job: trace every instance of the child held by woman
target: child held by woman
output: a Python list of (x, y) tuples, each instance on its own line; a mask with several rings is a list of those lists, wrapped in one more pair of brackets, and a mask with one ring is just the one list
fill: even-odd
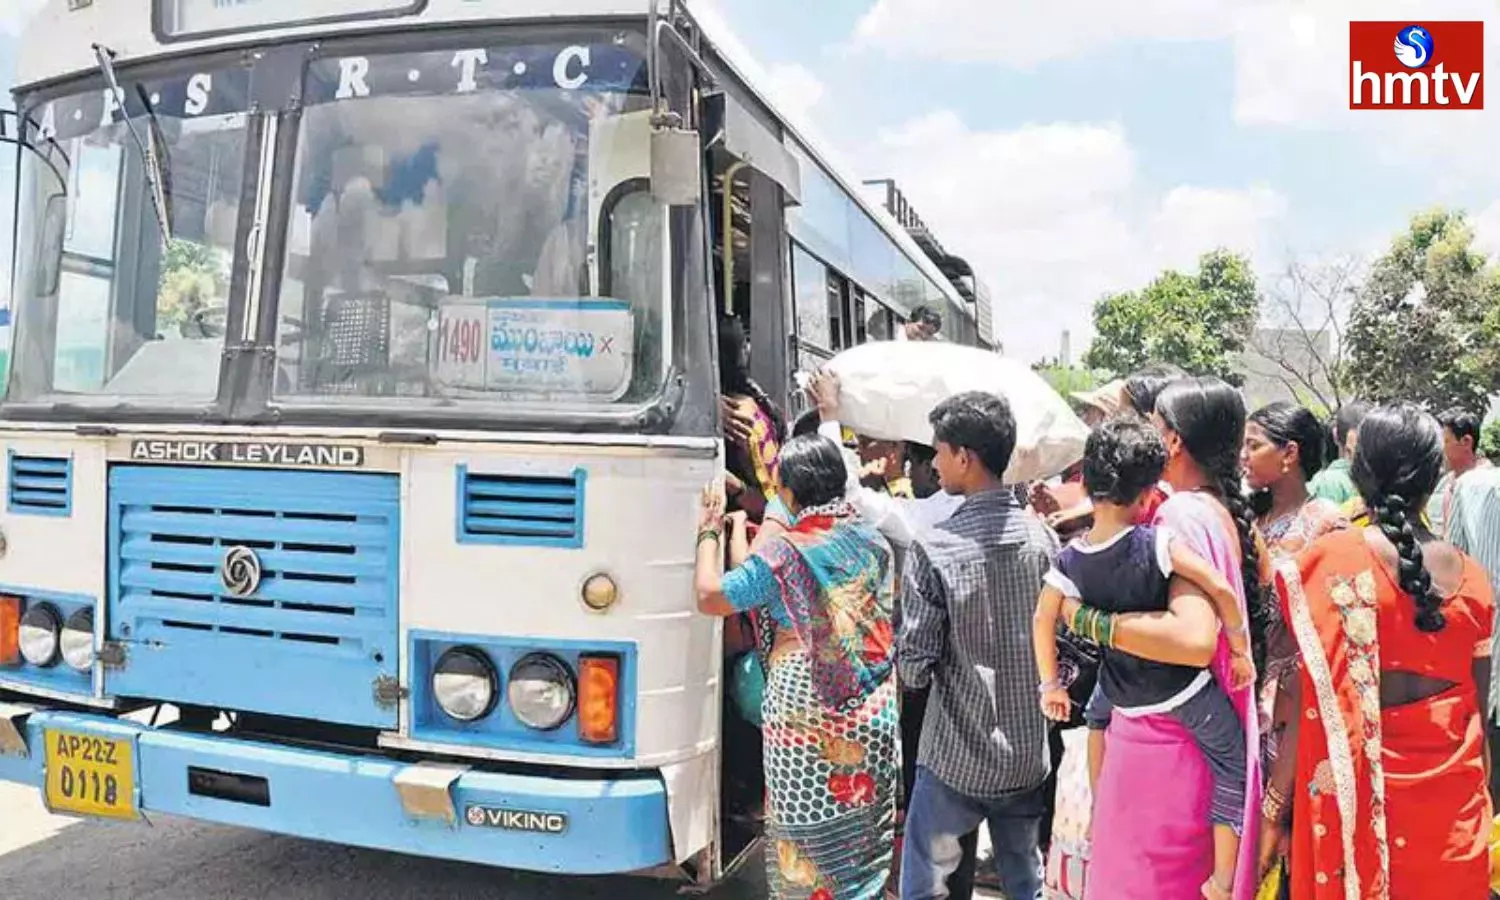
[[(1233, 588), (1213, 567), (1163, 528), (1140, 524), (1143, 505), (1149, 503), (1168, 459), (1163, 440), (1151, 424), (1133, 415), (1106, 421), (1092, 433), (1086, 445), (1082, 476), (1094, 508), (1093, 526), (1064, 549), (1046, 578), (1035, 616), (1034, 638), (1040, 681), (1040, 701), (1046, 716), (1064, 722), (1070, 714), (1069, 696), (1058, 676), (1057, 627), (1064, 598), (1072, 598), (1084, 605), (1074, 622), (1086, 637), (1098, 640), (1104, 650), (1098, 685), (1085, 713), (1092, 734), (1100, 741), (1113, 713), (1124, 716), (1169, 715), (1181, 722), (1195, 738), (1213, 773), (1214, 874), (1201, 893), (1211, 900), (1230, 900), (1245, 806), (1246, 754), (1243, 729), (1226, 692), (1207, 669), (1145, 660), (1112, 648), (1109, 613), (1167, 612), (1173, 579), (1191, 582), (1209, 598), (1226, 630), (1234, 656), (1230, 689), (1239, 690), (1256, 680), (1248, 629)], [(1096, 780), (1103, 754), (1090, 762)]]

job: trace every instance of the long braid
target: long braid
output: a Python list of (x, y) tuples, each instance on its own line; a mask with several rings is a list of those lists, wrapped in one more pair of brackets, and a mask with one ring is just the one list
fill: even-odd
[(1269, 605), (1261, 578), (1261, 561), (1255, 526), (1256, 516), (1251, 504), (1243, 494), (1240, 470), (1237, 461), (1229, 471), (1219, 470), (1217, 487), (1225, 506), (1234, 522), (1240, 542), (1243, 583), (1247, 609), (1252, 653), (1257, 670), (1264, 678), (1268, 641), (1273, 622), (1273, 612)]
[(1428, 633), (1440, 632), (1446, 627), (1446, 620), (1442, 610), (1443, 600), (1435, 591), (1431, 577), (1424, 565), (1424, 555), (1409, 516), (1410, 507), (1405, 498), (1393, 493), (1379, 499), (1374, 508), (1376, 522), (1382, 533), (1395, 547), (1399, 556), (1398, 572), (1401, 588), (1412, 597), (1417, 609), (1416, 624), (1419, 630)]

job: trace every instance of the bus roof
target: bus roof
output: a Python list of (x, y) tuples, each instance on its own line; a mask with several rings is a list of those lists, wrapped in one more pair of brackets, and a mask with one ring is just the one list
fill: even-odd
[[(340, 20), (246, 28), (199, 37), (173, 38), (158, 33), (155, 10), (159, 2), (199, 6), (201, 13), (214, 13), (217, 0), (95, 0), (83, 6), (78, 0), (49, 0), (31, 21), (21, 41), (16, 80), (19, 91), (95, 71), (94, 42), (111, 48), (120, 66), (206, 51), (345, 33), (388, 32), (485, 21), (544, 22), (596, 19), (644, 19), (653, 1), (665, 10), (666, 0), (488, 0), (482, 4), (467, 0), (412, 0), (402, 11), (400, 0), (343, 0), (344, 9), (359, 4), (374, 10), (396, 10), (390, 13)], [(852, 168), (834, 163), (836, 158), (806, 124), (787, 114), (767, 92), (768, 75), (718, 14), (700, 0), (682, 0), (717, 56), (743, 86), (781, 122), (788, 136), (837, 183), (854, 204), (867, 214), (949, 301), (950, 306), (974, 322), (975, 312), (905, 229), (881, 205), (871, 202), (860, 188), (859, 180), (843, 174)], [(274, 14), (306, 7), (306, 0), (248, 0)]]

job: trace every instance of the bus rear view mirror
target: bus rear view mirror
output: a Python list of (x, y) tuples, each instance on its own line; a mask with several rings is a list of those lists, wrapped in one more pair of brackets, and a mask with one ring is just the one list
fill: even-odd
[(653, 129), (651, 137), (650, 181), (652, 194), (660, 202), (669, 206), (696, 206), (702, 200), (702, 147), (698, 132), (670, 127)]

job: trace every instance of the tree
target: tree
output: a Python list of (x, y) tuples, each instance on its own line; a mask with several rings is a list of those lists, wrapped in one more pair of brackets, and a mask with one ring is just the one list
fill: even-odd
[(1089, 391), (1099, 387), (1104, 381), (1098, 374), (1087, 369), (1070, 366), (1063, 366), (1058, 359), (1052, 358), (1033, 365), (1032, 368), (1056, 391), (1065, 397), (1073, 393)]
[(1356, 297), (1348, 326), (1350, 381), (1363, 398), (1375, 401), (1413, 400), (1435, 410), (1460, 405), (1475, 409), (1486, 408), (1489, 395), (1500, 388), (1500, 271), (1472, 247), (1473, 233), (1463, 213), (1439, 209), (1417, 215), (1377, 261)]
[(1361, 268), (1359, 259), (1346, 257), (1315, 265), (1292, 261), (1263, 295), (1260, 326), (1251, 335), (1245, 366), (1249, 373), (1278, 383), (1305, 405), (1335, 412), (1351, 398), (1347, 360), (1348, 346), (1345, 329)]
[(1239, 384), (1233, 364), (1245, 347), (1256, 318), (1259, 296), (1254, 273), (1247, 258), (1221, 249), (1202, 255), (1196, 275), (1167, 270), (1143, 290), (1109, 295), (1099, 299), (1094, 308), (1095, 339), (1084, 359), (1085, 366), (1123, 376), (1153, 362), (1170, 362), (1195, 375), (1211, 375)]
[(221, 252), (212, 246), (182, 239), (174, 239), (165, 244), (158, 292), (157, 331), (163, 334), (178, 334), (184, 326), (206, 310), (212, 308), (226, 297), (230, 272)]

